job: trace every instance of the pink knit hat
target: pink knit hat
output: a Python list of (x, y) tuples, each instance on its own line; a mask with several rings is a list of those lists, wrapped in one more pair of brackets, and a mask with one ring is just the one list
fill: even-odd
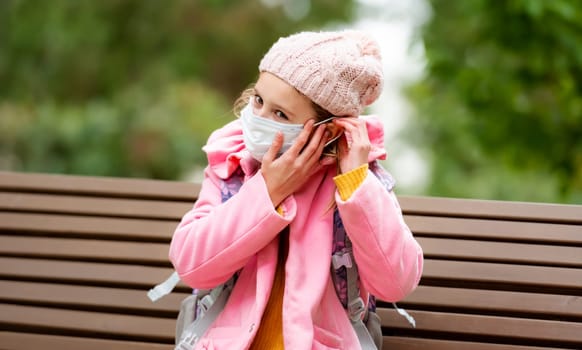
[(359, 116), (365, 107), (374, 102), (380, 95), (383, 84), (383, 75), (380, 52), (377, 42), (364, 33), (359, 31), (350, 30), (333, 32), (301, 32), (287, 37), (281, 38), (270, 48), (259, 64), (259, 71), (272, 73), (288, 83), (323, 108), (337, 116)]

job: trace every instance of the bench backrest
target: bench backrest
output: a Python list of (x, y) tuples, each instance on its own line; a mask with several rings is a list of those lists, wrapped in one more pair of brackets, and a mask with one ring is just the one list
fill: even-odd
[[(156, 303), (152, 303), (146, 296), (147, 290), (167, 277), (173, 271), (168, 259), (168, 244), (179, 217), (192, 206), (199, 190), (199, 185), (174, 182), (30, 174), (0, 173), (0, 302), (0, 328), (13, 332), (0, 335), (0, 348), (5, 348), (4, 339), (10, 339), (18, 349), (34, 347), (19, 347), (24, 341), (52, 345), (48, 347), (62, 349), (71, 341), (70, 336), (81, 337), (80, 344), (92, 338), (100, 349), (127, 349), (127, 341), (135, 342), (131, 348), (151, 349), (152, 344), (159, 344), (153, 348), (166, 349), (173, 342), (174, 326), (180, 301), (190, 290), (183, 285), (178, 291)], [(37, 336), (22, 336), (29, 332), (57, 337)]]
[(525, 349), (529, 346), (548, 347), (582, 348), (582, 206), (436, 198), (414, 198), (404, 197), (401, 201), (408, 223), (423, 248), (425, 255), (425, 266), (421, 286), (401, 303), (417, 320), (417, 329), (411, 330), (397, 317), (392, 317), (387, 313), (383, 315), (391, 337), (385, 339), (396, 349), (416, 349), (430, 343), (429, 349)]
[[(50, 348), (119, 349), (170, 349), (173, 341), (175, 320), (179, 303), (191, 290), (185, 286), (157, 303), (151, 303), (144, 294), (148, 289), (168, 276), (172, 270), (167, 257), (169, 240), (180, 217), (192, 207), (200, 185), (180, 182), (0, 172), (0, 349)], [(416, 319), (418, 328), (414, 329), (387, 304), (379, 302), (387, 349), (505, 349), (582, 348), (582, 206), (400, 196), (407, 222), (425, 250), (425, 269), (420, 288), (399, 304)]]

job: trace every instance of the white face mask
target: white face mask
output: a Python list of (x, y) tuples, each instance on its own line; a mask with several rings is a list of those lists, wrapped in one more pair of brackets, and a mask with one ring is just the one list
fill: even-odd
[(251, 103), (249, 103), (241, 112), (240, 118), (242, 123), (243, 138), (246, 148), (256, 160), (261, 161), (273, 142), (276, 132), (281, 131), (284, 137), (284, 141), (279, 153), (279, 155), (288, 150), (304, 128), (302, 124), (288, 124), (274, 121), (254, 114)]

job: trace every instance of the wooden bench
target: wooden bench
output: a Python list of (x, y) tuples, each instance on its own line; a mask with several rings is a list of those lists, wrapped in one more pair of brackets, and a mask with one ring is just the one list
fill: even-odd
[[(0, 172), (0, 349), (172, 349), (175, 320), (179, 303), (190, 291), (185, 285), (156, 304), (146, 298), (146, 290), (167, 277), (172, 270), (167, 258), (168, 244), (178, 220), (193, 204), (200, 185), (179, 182)], [(582, 349), (582, 206), (400, 196), (400, 200), (408, 223), (425, 250), (425, 268), (420, 287), (400, 304), (416, 319), (417, 327), (413, 328), (386, 303), (378, 302), (385, 336), (385, 349), (536, 349), (559, 348)]]

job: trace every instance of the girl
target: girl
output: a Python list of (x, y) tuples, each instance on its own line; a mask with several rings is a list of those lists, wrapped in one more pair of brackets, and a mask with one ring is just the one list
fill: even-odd
[(236, 284), (224, 309), (197, 344), (195, 349), (360, 349), (360, 344), (344, 307), (338, 298), (331, 275), (332, 238), (336, 208), (350, 240), (359, 271), (360, 291), (364, 301), (370, 293), (385, 301), (397, 301), (409, 294), (418, 284), (422, 272), (423, 258), (422, 251), (404, 221), (390, 182), (380, 180), (389, 178), (376, 161), (385, 157), (382, 125), (377, 118), (360, 116), (364, 108), (379, 97), (383, 80), (378, 44), (360, 31), (303, 32), (280, 39), (271, 47), (259, 64), (259, 77), (252, 89), (243, 93), (237, 104), (240, 117), (212, 134), (204, 148), (209, 162), (198, 200), (176, 229), (170, 248), (170, 258), (181, 279), (193, 288), (206, 289), (222, 284), (238, 273)]

